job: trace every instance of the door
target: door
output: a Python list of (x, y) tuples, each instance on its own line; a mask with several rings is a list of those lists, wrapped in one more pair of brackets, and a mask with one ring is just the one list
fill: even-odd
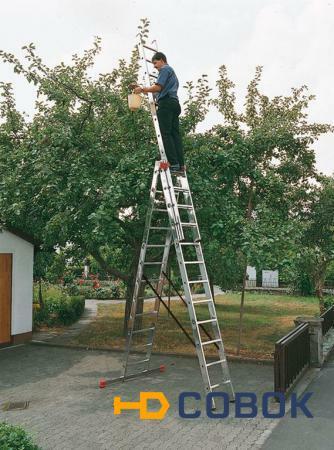
[(3, 344), (10, 343), (11, 339), (11, 308), (12, 286), (12, 254), (0, 254), (0, 345)]

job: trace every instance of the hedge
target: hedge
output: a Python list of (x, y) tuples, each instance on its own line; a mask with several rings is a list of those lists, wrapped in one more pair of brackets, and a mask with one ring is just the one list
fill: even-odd
[(43, 300), (44, 305), (34, 309), (33, 316), (34, 327), (38, 327), (42, 325), (50, 326), (65, 325), (70, 325), (79, 319), (84, 311), (85, 307), (85, 298), (82, 296), (71, 296), (64, 292), (54, 290), (54, 294), (46, 293)]
[(71, 295), (82, 295), (86, 299), (96, 299), (100, 300), (115, 299), (124, 298), (125, 292), (117, 285), (103, 286), (99, 288), (94, 288), (89, 285), (84, 285), (70, 284), (65, 287), (66, 292), (67, 292)]
[(30, 436), (26, 432), (25, 430), (18, 426), (11, 425), (0, 421), (0, 450), (39, 450), (38, 446), (34, 444)]

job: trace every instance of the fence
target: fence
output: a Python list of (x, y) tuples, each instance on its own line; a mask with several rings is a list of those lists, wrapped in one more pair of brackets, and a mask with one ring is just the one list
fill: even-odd
[(274, 365), (274, 374), (275, 392), (279, 392), (286, 393), (294, 384), (310, 365), (310, 345), (309, 324), (301, 324), (294, 329), (285, 336), (275, 343)]
[(330, 329), (334, 324), (334, 306), (332, 306), (321, 315), (320, 317), (324, 319), (322, 323), (322, 333), (324, 337)]

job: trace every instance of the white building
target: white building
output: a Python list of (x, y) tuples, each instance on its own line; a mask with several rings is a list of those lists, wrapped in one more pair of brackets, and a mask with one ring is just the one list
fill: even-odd
[(23, 236), (15, 231), (0, 230), (0, 346), (22, 343), (29, 341), (32, 335), (32, 314), (33, 292), (33, 268), (34, 246), (30, 238)]

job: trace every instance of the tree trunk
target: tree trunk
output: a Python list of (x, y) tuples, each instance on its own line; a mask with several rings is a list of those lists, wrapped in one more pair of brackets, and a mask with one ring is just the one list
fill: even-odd
[(319, 262), (315, 276), (314, 282), (315, 286), (315, 292), (319, 302), (319, 308), (320, 314), (324, 313), (325, 311), (324, 298), (323, 294), (323, 290), (325, 282), (326, 272), (328, 266), (328, 262), (325, 260), (321, 260), (323, 261)]
[(243, 322), (244, 307), (245, 291), (247, 275), (247, 261), (246, 259), (243, 277), (242, 291), (241, 294), (240, 310), (239, 321), (238, 339), (237, 348), (237, 352), (236, 350), (237, 355), (240, 355), (241, 343), (242, 328)]
[(212, 295), (213, 302), (216, 306), (214, 291), (214, 282), (213, 277), (209, 276), (209, 281), (211, 293)]
[[(237, 350), (236, 352), (238, 356), (240, 353), (241, 343), (241, 339), (243, 322), (244, 306), (245, 292), (247, 273), (247, 266), (248, 262), (246, 256), (245, 263), (245, 264), (243, 276), (243, 280), (240, 305), (239, 325), (238, 336)], [(246, 214), (247, 221), (251, 221), (252, 217), (252, 207), (253, 209), (252, 201), (254, 192), (253, 189), (253, 181), (252, 183), (251, 181)]]
[(325, 308), (324, 301), (323, 292), (324, 282), (323, 277), (319, 277), (315, 284), (315, 292), (319, 302), (319, 307), (320, 315), (324, 313), (325, 312)]
[(38, 284), (38, 297), (41, 310), (42, 309), (44, 308), (44, 303), (42, 291), (42, 281), (41, 277), (39, 277)]

